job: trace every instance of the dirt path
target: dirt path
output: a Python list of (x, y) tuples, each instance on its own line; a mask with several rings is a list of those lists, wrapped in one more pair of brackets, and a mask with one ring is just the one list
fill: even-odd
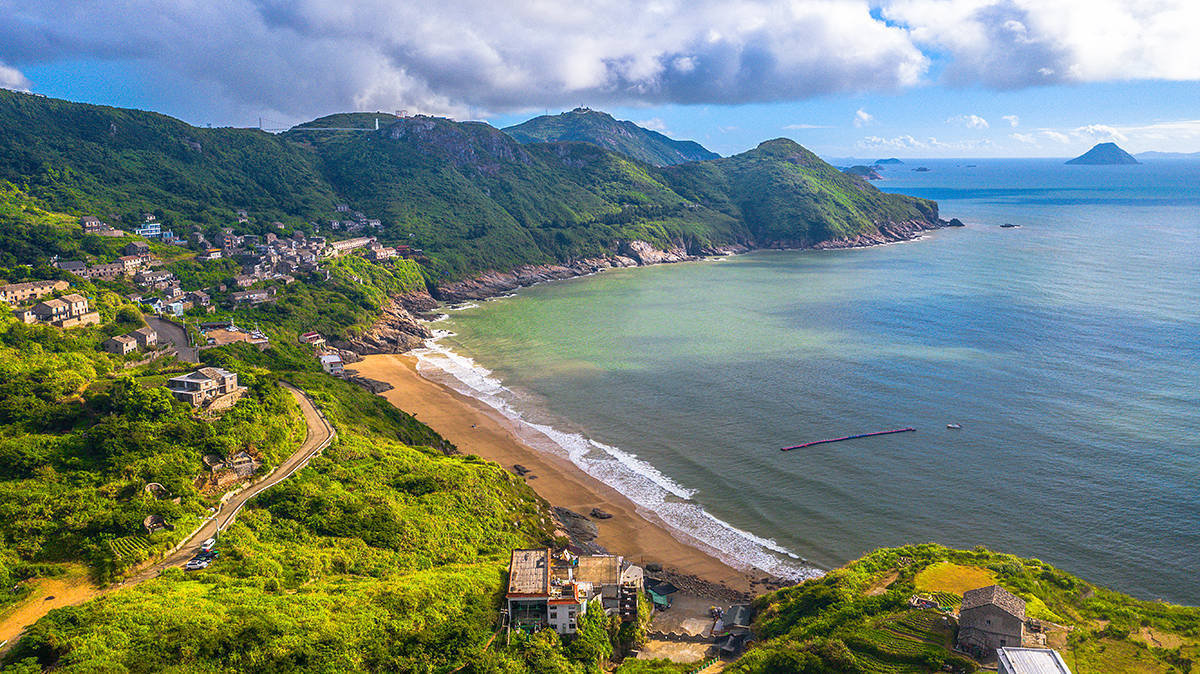
[(217, 535), (231, 524), (247, 501), (290, 476), (303, 467), (336, 438), (336, 431), (323, 415), (300, 389), (281, 382), (294, 396), (303, 413), (307, 428), (307, 436), (298, 449), (284, 461), (267, 477), (253, 484), (229, 499), (214, 516), (181, 544), (178, 549), (161, 560), (139, 571), (121, 583), (105, 587), (96, 587), (89, 582), (85, 573), (68, 579), (52, 578), (39, 581), (32, 596), (0, 620), (0, 655), (12, 646), (23, 630), (55, 608), (76, 605), (105, 594), (136, 585), (156, 577), (169, 567), (182, 565), (195, 554), (198, 543)]

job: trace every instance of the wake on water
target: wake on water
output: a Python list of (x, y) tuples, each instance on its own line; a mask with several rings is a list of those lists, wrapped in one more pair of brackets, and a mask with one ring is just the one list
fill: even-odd
[(476, 398), (514, 422), (523, 441), (537, 449), (563, 456), (589, 475), (615, 488), (642, 509), (652, 512), (668, 525), (673, 535), (689, 543), (698, 543), (729, 565), (747, 571), (757, 569), (782, 578), (801, 580), (822, 575), (820, 570), (802, 563), (800, 557), (775, 542), (738, 528), (714, 516), (691, 499), (695, 492), (684, 487), (632, 453), (588, 438), (581, 434), (561, 431), (550, 425), (531, 420), (514, 404), (516, 396), (485, 368), (445, 346), (441, 341), (454, 333), (444, 330), (434, 330), (434, 337), (426, 341), (425, 347), (412, 352), (418, 361), (417, 370), (421, 375), (449, 386), (460, 393)]

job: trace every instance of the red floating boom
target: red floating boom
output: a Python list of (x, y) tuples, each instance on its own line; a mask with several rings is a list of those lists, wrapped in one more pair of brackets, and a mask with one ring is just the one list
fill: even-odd
[(819, 440), (788, 447), (781, 448), (781, 451), (788, 451), (796, 449), (805, 448), (823, 444), (862, 438), (900, 433), (911, 432), (915, 432), (916, 428), (911, 427), (852, 435), (836, 438)]

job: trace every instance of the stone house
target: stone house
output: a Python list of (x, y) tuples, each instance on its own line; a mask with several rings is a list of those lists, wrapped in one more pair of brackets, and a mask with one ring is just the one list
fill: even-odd
[(118, 335), (107, 340), (102, 343), (102, 348), (106, 351), (118, 355), (126, 355), (137, 350), (138, 346), (138, 342), (133, 337), (126, 335)]
[(158, 343), (158, 337), (157, 333), (153, 328), (147, 327), (143, 327), (130, 332), (129, 336), (136, 340), (138, 347), (148, 349), (155, 348)]
[(211, 400), (234, 392), (238, 389), (237, 374), (220, 368), (206, 367), (191, 373), (174, 377), (168, 380), (167, 387), (175, 398), (198, 407)]
[(997, 649), (1005, 647), (1020, 647), (1024, 635), (1025, 601), (997, 585), (965, 591), (959, 615), (959, 625), (957, 643), (959, 649), (985, 660), (991, 660), (995, 655)]
[(58, 280), (46, 280), (4, 285), (0, 286), (0, 301), (13, 305), (33, 300), (37, 300), (56, 291), (64, 291), (70, 286), (66, 281)]
[(59, 327), (66, 328), (99, 323), (99, 313), (89, 310), (89, 304), (86, 298), (76, 293), (72, 293), (59, 298), (47, 300), (34, 305), (30, 311), (37, 320)]

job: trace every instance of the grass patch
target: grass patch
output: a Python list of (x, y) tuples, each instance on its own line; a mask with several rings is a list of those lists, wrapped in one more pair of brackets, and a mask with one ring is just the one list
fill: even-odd
[(960, 595), (965, 591), (996, 584), (996, 574), (990, 570), (975, 566), (965, 566), (947, 562), (939, 562), (926, 568), (916, 575), (914, 580), (917, 590), (929, 592), (945, 592)]

